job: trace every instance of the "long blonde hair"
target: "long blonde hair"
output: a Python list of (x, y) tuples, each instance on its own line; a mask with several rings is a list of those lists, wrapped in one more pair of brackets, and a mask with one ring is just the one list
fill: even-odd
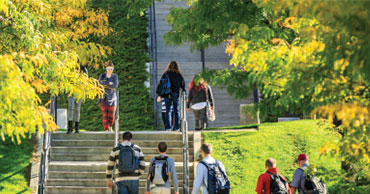
[(182, 73), (179, 65), (176, 61), (172, 61), (170, 62), (169, 62), (166, 69), (164, 73), (172, 72), (176, 72), (180, 74), (182, 77)]

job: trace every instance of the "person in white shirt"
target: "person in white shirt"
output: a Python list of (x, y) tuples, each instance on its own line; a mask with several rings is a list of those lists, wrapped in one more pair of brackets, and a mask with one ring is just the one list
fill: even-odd
[[(195, 180), (193, 186), (192, 194), (199, 194), (200, 188), (202, 188), (202, 194), (208, 194), (207, 187), (208, 170), (206, 166), (203, 164), (199, 163), (197, 166)], [(201, 154), (203, 158), (203, 160), (201, 160), (207, 164), (215, 164), (216, 160), (212, 157), (211, 158), (212, 150), (212, 145), (208, 143), (206, 143), (201, 146)], [(219, 161), (218, 162), (220, 167), (225, 174), (226, 176), (226, 173), (224, 165)]]

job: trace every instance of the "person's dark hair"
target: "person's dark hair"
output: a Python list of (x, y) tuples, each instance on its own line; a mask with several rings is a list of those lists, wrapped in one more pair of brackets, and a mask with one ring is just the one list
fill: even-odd
[(212, 145), (209, 143), (205, 143), (201, 146), (201, 150), (206, 154), (211, 154), (212, 152)]
[(266, 166), (270, 168), (275, 168), (276, 166), (276, 160), (273, 158), (268, 158), (265, 163)]
[(176, 61), (172, 61), (170, 62), (169, 62), (166, 69), (164, 73), (173, 72), (180, 73), (178, 74), (182, 75), (182, 72), (179, 65)]
[(167, 144), (165, 142), (161, 142), (158, 144), (158, 148), (159, 152), (166, 152), (167, 150)]
[(123, 133), (122, 138), (124, 140), (130, 141), (132, 138), (132, 133), (128, 131), (128, 132)]
[(106, 66), (109, 67), (114, 67), (114, 65), (112, 61), (110, 60), (108, 61)]

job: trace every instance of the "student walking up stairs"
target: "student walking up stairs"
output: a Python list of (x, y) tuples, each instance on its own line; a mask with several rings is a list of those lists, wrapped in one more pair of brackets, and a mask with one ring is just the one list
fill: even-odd
[[(106, 173), (107, 163), (110, 154), (114, 145), (114, 134), (105, 132), (85, 132), (77, 134), (67, 134), (63, 132), (52, 134), (51, 149), (51, 160), (49, 164), (48, 174), (46, 182), (46, 194), (88, 194), (111, 194), (112, 190), (107, 187)], [(146, 164), (145, 173), (140, 177), (139, 186), (139, 193), (144, 194), (146, 189), (145, 186), (150, 159), (158, 155), (158, 151), (157, 147), (159, 142), (166, 142), (168, 146), (167, 155), (175, 160), (175, 164), (180, 192), (183, 193), (183, 153), (182, 134), (179, 132), (132, 132), (133, 136), (133, 143), (139, 145), (143, 151)], [(193, 186), (194, 172), (193, 164), (194, 158), (194, 142), (193, 144), (194, 133), (189, 133), (189, 180), (189, 186)], [(174, 193), (173, 186), (170, 193)], [(122, 132), (119, 139), (122, 140)]]

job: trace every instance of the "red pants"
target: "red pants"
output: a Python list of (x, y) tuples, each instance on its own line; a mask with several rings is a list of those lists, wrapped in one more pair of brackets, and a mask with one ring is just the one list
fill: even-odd
[(109, 127), (111, 127), (113, 126), (116, 109), (116, 106), (109, 106), (102, 104), (100, 104), (101, 109), (103, 113), (103, 123), (105, 131), (107, 131)]

